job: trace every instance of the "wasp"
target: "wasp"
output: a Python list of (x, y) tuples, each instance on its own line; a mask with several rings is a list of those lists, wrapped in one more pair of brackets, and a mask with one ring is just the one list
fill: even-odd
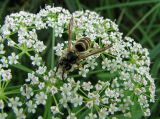
[(62, 80), (64, 80), (64, 73), (69, 71), (71, 70), (73, 65), (75, 64), (79, 65), (79, 62), (92, 55), (94, 55), (102, 52), (111, 47), (111, 46), (108, 45), (102, 48), (92, 49), (94, 50), (89, 51), (89, 48), (91, 48), (91, 39), (88, 37), (84, 37), (77, 40), (75, 44), (72, 44), (72, 32), (74, 20), (73, 21), (73, 16), (72, 16), (69, 23), (68, 28), (68, 48), (64, 49), (66, 50), (66, 53), (59, 58), (61, 59), (59, 59), (55, 73), (58, 71), (59, 67), (61, 67), (62, 71)]

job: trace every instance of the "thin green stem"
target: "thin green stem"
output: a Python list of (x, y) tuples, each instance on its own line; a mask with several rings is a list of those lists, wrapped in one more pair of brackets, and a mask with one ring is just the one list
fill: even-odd
[(5, 92), (5, 95), (15, 94), (19, 94), (20, 92), (20, 90), (18, 89), (16, 90)]
[(51, 54), (51, 69), (53, 70), (55, 63), (55, 56), (53, 48), (54, 48), (55, 44), (55, 29), (53, 29), (52, 34), (52, 41)]
[(79, 91), (85, 95), (87, 97), (88, 97), (86, 93), (82, 90), (79, 88)]
[(76, 115), (86, 108), (84, 105), (80, 110), (79, 110), (74, 114)]

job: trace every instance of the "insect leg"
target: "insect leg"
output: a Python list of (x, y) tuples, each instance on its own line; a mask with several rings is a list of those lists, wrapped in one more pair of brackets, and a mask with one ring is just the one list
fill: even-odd
[(63, 68), (62, 75), (62, 79), (64, 82), (64, 76), (65, 70)]
[(59, 61), (56, 67), (56, 70), (55, 70), (54, 74), (55, 76), (59, 68), (60, 64), (60, 63)]

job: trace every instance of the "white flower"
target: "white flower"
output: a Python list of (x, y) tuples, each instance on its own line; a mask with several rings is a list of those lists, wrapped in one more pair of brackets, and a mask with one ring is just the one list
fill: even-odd
[(37, 55), (39, 54), (34, 55), (36, 56), (31, 56), (30, 59), (32, 60), (32, 64), (35, 65), (40, 66), (42, 59), (42, 58)]
[(82, 86), (83, 90), (90, 91), (93, 87), (94, 86), (90, 83), (92, 82), (83, 82)]
[(79, 68), (80, 72), (79, 70), (79, 75), (83, 75), (81, 76), (86, 77), (86, 75), (89, 71), (90, 70), (86, 67), (88, 66), (86, 66)]
[(35, 97), (37, 105), (41, 104), (45, 105), (46, 103), (47, 96), (44, 92), (40, 92), (40, 93), (35, 95)]
[(63, 55), (62, 54), (62, 50), (64, 46), (64, 44), (63, 43), (59, 43), (56, 45), (57, 46), (52, 49), (56, 51), (56, 55), (59, 56)]
[(14, 41), (10, 40), (8, 40), (8, 46), (9, 46), (13, 47), (16, 43)]
[(17, 64), (19, 62), (17, 60), (19, 59), (18, 55), (16, 55), (13, 51), (13, 54), (12, 52), (10, 56), (8, 56), (9, 65), (10, 64)]
[(43, 117), (42, 116), (38, 116), (38, 118), (36, 119), (43, 119)]
[(5, 53), (4, 49), (4, 45), (2, 44), (0, 44), (0, 54), (4, 54)]
[(85, 119), (97, 119), (97, 115), (92, 113), (89, 113), (88, 116), (85, 117)]
[(8, 67), (8, 61), (6, 57), (4, 55), (1, 59), (2, 65), (2, 67)]
[(25, 119), (26, 117), (26, 116), (23, 111), (23, 108), (17, 109), (17, 107), (14, 111), (14, 112), (16, 115), (17, 119)]
[(33, 46), (37, 52), (41, 52), (45, 50), (46, 48), (46, 47), (43, 43), (42, 41), (37, 41)]
[(11, 70), (10, 69), (6, 70), (4, 70), (2, 69), (0, 73), (1, 73), (2, 79), (3, 81), (7, 81), (12, 79), (12, 77)]
[(25, 85), (20, 88), (21, 94), (27, 98), (27, 99), (31, 99), (29, 98), (34, 95), (33, 90), (32, 88), (27, 85)]
[(59, 92), (58, 91), (58, 90), (54, 85), (50, 87), (47, 87), (47, 92), (49, 92), (53, 95)]
[(57, 106), (51, 106), (51, 111), (54, 115), (58, 113), (59, 113), (59, 108), (58, 110)]
[(79, 104), (79, 106), (82, 105), (83, 100), (84, 99), (80, 96), (75, 95), (77, 96), (72, 99), (71, 98), (71, 103), (75, 106), (73, 107), (77, 107)]
[(102, 108), (99, 112), (98, 115), (99, 113), (99, 118), (102, 119), (106, 119), (106, 117), (109, 113), (106, 108)]
[(37, 71), (36, 69), (36, 73), (40, 74), (44, 74), (46, 71), (47, 67), (45, 66), (40, 66), (39, 66)]
[(130, 118), (132, 117), (131, 113), (129, 111), (128, 113), (124, 113), (124, 116)]
[(22, 102), (20, 101), (19, 97), (14, 97), (16, 98), (10, 98), (9, 101), (8, 106), (12, 108), (13, 110), (18, 109), (16, 108), (22, 106)]
[(86, 107), (90, 108), (89, 109), (93, 107), (94, 105), (92, 99), (90, 102), (89, 100), (86, 104)]
[(28, 108), (28, 112), (35, 113), (36, 111), (37, 106), (35, 102), (34, 104), (32, 100), (28, 100), (30, 101), (26, 103), (26, 104)]
[(93, 104), (98, 105), (100, 104), (100, 98), (99, 100), (100, 96), (98, 93), (94, 92), (92, 93), (88, 93), (88, 98), (92, 99), (93, 100)]
[(140, 104), (140, 105), (144, 107), (144, 108), (149, 107), (148, 101), (146, 96), (142, 95), (140, 95), (138, 101)]
[(116, 104), (112, 104), (112, 102), (109, 107), (109, 110), (108, 111), (112, 114), (114, 114), (117, 110), (118, 112), (118, 107), (117, 109)]
[(92, 70), (95, 69), (95, 68), (98, 64), (95, 59), (96, 58), (92, 58), (88, 60), (87, 61), (88, 64), (87, 65), (89, 68), (90, 66)]
[(67, 119), (77, 119), (77, 118), (74, 113), (71, 113), (68, 117), (67, 115)]
[(103, 62), (102, 60), (102, 69), (104, 69), (109, 66), (109, 64), (112, 62), (106, 58), (105, 58)]
[(34, 73), (28, 73), (28, 79), (27, 77), (26, 82), (31, 82), (31, 84), (39, 84), (39, 78), (34, 75)]
[(68, 97), (72, 95), (72, 90), (71, 92), (72, 88), (70, 84), (64, 84), (63, 87), (60, 87), (61, 92), (62, 91), (61, 95), (63, 96), (67, 96)]
[(8, 115), (6, 114), (8, 113), (0, 113), (0, 118), (2, 119), (6, 119)]
[(103, 90), (101, 89), (103, 88), (101, 84), (96, 84), (95, 87), (97, 91)]
[(45, 83), (44, 82), (40, 82), (42, 83), (39, 83), (38, 88), (39, 86), (40, 91), (41, 90), (45, 87)]
[(150, 109), (148, 107), (144, 112), (145, 117), (146, 116), (150, 116), (151, 114)]
[(102, 103), (107, 104), (109, 103), (109, 98), (104, 98), (100, 101), (102, 101)]

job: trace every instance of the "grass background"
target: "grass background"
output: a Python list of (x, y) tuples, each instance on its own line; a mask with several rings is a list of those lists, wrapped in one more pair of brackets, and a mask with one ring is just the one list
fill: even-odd
[[(83, 10), (88, 9), (94, 11), (95, 11), (100, 14), (106, 18), (110, 18), (111, 20), (115, 20), (115, 21), (119, 26), (120, 31), (124, 33), (124, 35), (130, 36), (135, 39), (136, 42), (140, 43), (144, 47), (148, 48), (150, 53), (150, 57), (152, 62), (151, 65), (151, 72), (152, 76), (155, 80), (156, 88), (156, 102), (152, 105), (151, 110), (152, 115), (148, 118), (155, 119), (160, 119), (160, 0), (1, 0), (0, 3), (0, 24), (2, 25), (4, 21), (6, 15), (10, 14), (11, 13), (18, 12), (22, 10), (34, 13), (36, 13), (47, 4), (58, 6), (61, 6), (73, 12), (77, 10)], [(45, 39), (49, 39), (51, 38), (47, 35), (51, 33), (45, 33), (41, 38)]]

